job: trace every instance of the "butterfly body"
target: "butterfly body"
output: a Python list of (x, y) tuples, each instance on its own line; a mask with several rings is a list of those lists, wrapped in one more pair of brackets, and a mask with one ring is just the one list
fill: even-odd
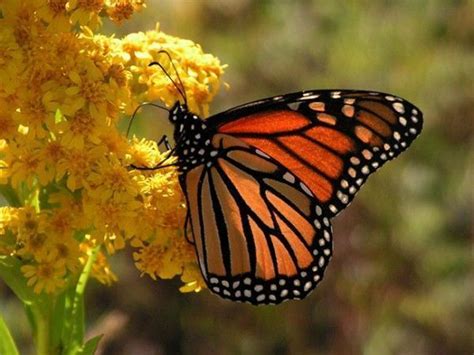
[(320, 90), (295, 93), (270, 98), (239, 106), (204, 120), (189, 111), (185, 104), (176, 103), (170, 111), (169, 119), (174, 125), (175, 150), (182, 188), (188, 205), (191, 241), (195, 248), (202, 274), (210, 290), (223, 298), (255, 304), (277, 304), (289, 299), (301, 299), (311, 292), (322, 279), (332, 253), (333, 242), (330, 219), (347, 206), (371, 173), (406, 149), (422, 129), (422, 114), (417, 108), (405, 100), (383, 93), (347, 90)]
[(180, 172), (184, 172), (211, 160), (211, 155), (212, 149), (210, 146), (211, 135), (205, 121), (195, 114), (189, 112), (186, 105), (181, 105), (178, 101), (170, 111), (169, 120), (175, 126), (174, 135), (175, 142), (180, 142), (175, 149), (175, 154), (178, 159), (178, 168)]

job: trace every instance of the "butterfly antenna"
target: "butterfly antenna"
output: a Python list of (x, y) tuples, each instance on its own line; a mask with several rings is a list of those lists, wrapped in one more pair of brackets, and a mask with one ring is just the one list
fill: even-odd
[(134, 111), (130, 120), (128, 126), (126, 133), (126, 137), (128, 138), (131, 127), (136, 115), (141, 108), (145, 106), (151, 106), (162, 109), (168, 112), (170, 111), (165, 107), (149, 102), (144, 102), (137, 106), (137, 107)]
[(185, 104), (187, 104), (187, 100), (186, 91), (183, 83), (179, 75), (177, 68), (174, 63), (172, 59), (170, 54), (165, 50), (161, 50), (156, 54), (165, 54), (168, 58), (172, 66), (178, 80), (179, 86), (176, 82), (168, 73), (164, 67), (158, 62), (153, 62), (149, 64), (149, 66), (156, 65), (158, 65), (169, 79), (173, 83), (183, 99)]

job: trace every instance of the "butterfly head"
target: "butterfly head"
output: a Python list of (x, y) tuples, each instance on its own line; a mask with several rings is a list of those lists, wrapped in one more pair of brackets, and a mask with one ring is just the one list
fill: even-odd
[(169, 111), (169, 119), (171, 123), (175, 124), (175, 125), (183, 122), (189, 113), (186, 103), (182, 104), (178, 101), (176, 101), (176, 102), (173, 106)]

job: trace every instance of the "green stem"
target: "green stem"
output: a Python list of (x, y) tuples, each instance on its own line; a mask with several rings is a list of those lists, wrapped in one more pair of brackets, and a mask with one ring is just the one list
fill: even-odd
[(39, 311), (35, 312), (37, 324), (36, 342), (37, 348), (37, 355), (45, 355), (50, 354), (50, 343), (49, 339), (50, 329), (50, 325), (48, 312), (45, 313), (38, 310)]
[(72, 307), (72, 311), (71, 318), (73, 321), (71, 332), (72, 337), (71, 344), (73, 345), (73, 349), (78, 347), (82, 345), (84, 341), (85, 329), (84, 299), (84, 295), (87, 283), (94, 263), (96, 259), (98, 253), (100, 249), (100, 246), (96, 246), (91, 252), (82, 272), (78, 280), (74, 295)]
[(34, 318), (36, 324), (35, 335), (36, 346), (38, 355), (53, 355), (58, 354), (58, 351), (52, 343), (52, 339), (51, 335), (52, 331), (52, 300), (48, 299), (46, 302), (42, 302), (31, 306)]
[(0, 313), (0, 354), (20, 355), (17, 348), (12, 336), (11, 335), (7, 325), (4, 320)]

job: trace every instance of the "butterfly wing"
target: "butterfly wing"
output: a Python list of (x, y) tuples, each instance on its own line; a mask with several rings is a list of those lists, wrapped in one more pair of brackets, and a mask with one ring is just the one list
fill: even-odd
[(267, 99), (244, 105), (209, 118), (207, 124), (213, 135), (212, 146), (218, 154), (213, 160), (192, 169), (182, 176), (182, 185), (189, 205), (192, 234), (202, 273), (211, 291), (225, 298), (257, 304), (277, 303), (294, 298), (299, 299), (307, 295), (322, 278), (332, 252), (331, 228), (329, 219), (349, 204), (360, 187), (371, 173), (406, 149), (422, 130), (422, 114), (416, 107), (406, 101), (388, 94), (360, 91), (323, 91), (296, 93)]
[(405, 150), (421, 132), (423, 120), (421, 111), (410, 103), (392, 95), (375, 92), (346, 90), (340, 91), (321, 90), (296, 93), (266, 99), (238, 107), (209, 118), (208, 123), (218, 133), (231, 135), (272, 157), (302, 181), (321, 205), (324, 215), (331, 217), (347, 206), (370, 174)]
[(193, 239), (202, 273), (211, 291), (225, 298), (256, 304), (276, 304), (288, 299), (300, 299), (306, 296), (322, 278), (332, 252), (331, 228), (328, 217), (322, 216), (322, 209), (301, 181), (275, 160), (249, 145), (227, 135), (218, 134), (213, 137), (212, 145), (219, 148), (219, 152), (212, 164), (199, 166), (187, 173), (183, 184), (189, 208)]

